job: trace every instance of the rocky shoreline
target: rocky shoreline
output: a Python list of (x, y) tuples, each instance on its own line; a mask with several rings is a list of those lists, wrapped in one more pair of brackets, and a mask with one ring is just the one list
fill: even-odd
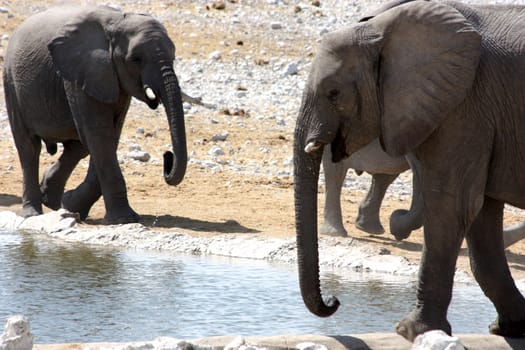
[[(296, 264), (295, 238), (277, 238), (260, 235), (234, 234), (222, 234), (210, 236), (195, 236), (171, 230), (156, 231), (139, 224), (109, 225), (91, 225), (78, 223), (75, 215), (62, 209), (38, 216), (25, 219), (9, 211), (0, 212), (0, 228), (7, 230), (23, 230), (47, 234), (48, 236), (62, 241), (132, 249), (159, 250), (198, 255), (214, 255), (238, 258), (258, 259), (291, 264)], [(386, 249), (364, 244), (354, 239), (335, 237), (321, 237), (320, 242), (320, 265), (324, 268), (349, 269), (360, 271), (416, 276), (418, 266), (403, 257), (392, 255)]]

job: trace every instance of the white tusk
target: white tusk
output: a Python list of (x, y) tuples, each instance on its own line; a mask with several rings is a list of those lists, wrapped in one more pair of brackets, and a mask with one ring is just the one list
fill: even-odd
[(146, 96), (151, 100), (156, 100), (157, 97), (156, 96), (154, 92), (151, 88), (147, 87), (145, 89)]
[(322, 145), (319, 143), (315, 142), (311, 142), (307, 144), (304, 150), (305, 150), (306, 153), (311, 153), (316, 151), (320, 149)]

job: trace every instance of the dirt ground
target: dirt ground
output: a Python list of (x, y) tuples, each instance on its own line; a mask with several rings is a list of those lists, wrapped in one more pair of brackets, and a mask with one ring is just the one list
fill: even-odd
[[(294, 235), (293, 184), (292, 178), (284, 176), (262, 176), (241, 174), (228, 171), (214, 171), (197, 164), (190, 164), (183, 183), (175, 188), (166, 185), (162, 177), (162, 163), (145, 163), (127, 161), (121, 165), (127, 183), (129, 200), (133, 208), (142, 216), (141, 223), (148, 227), (180, 231), (196, 235), (233, 234), (262, 235), (287, 237)], [(230, 117), (218, 110), (201, 111), (187, 119), (188, 148), (198, 154), (206, 154), (212, 144), (211, 135), (221, 132), (221, 125), (228, 124), (229, 146), (234, 149), (244, 148), (237, 156), (240, 162), (255, 159), (264, 163), (263, 155), (256, 151), (258, 144), (264, 143), (283, 150), (282, 159), (289, 158), (291, 154), (292, 135), (278, 130), (264, 130), (256, 120), (246, 118), (245, 123), (248, 127), (241, 127), (234, 123), (227, 123)], [(218, 31), (207, 31), (194, 23), (179, 23), (176, 34), (173, 27), (169, 27), (175, 42), (185, 41), (184, 50), (178, 50), (178, 55), (184, 58), (206, 58), (214, 49), (214, 44), (226, 38), (236, 37), (247, 43), (238, 49), (250, 51), (250, 45), (264, 45), (267, 51), (277, 55), (281, 49), (256, 31), (251, 32), (231, 33)], [(133, 105), (126, 120), (122, 139), (139, 143), (155, 157), (160, 158), (169, 143), (169, 135), (163, 111), (153, 112)], [(415, 261), (419, 258), (422, 245), (422, 230), (417, 231), (404, 241), (398, 242), (389, 234), (371, 236), (356, 229), (353, 225), (359, 201), (364, 196), (363, 192), (351, 192), (347, 190), (343, 196), (343, 211), (345, 215), (345, 224), (350, 236), (364, 243), (385, 247), (393, 254), (406, 256)], [(0, 138), (0, 210), (18, 211), (21, 205), (22, 175), (12, 139), (5, 131)], [(18, 1), (2, 1), (9, 8), (10, 14), (0, 13), (0, 27), (6, 35), (25, 17), (30, 6), (37, 3), (42, 6), (55, 3), (51, 1)], [(515, 244), (506, 251), (515, 278), (525, 278), (525, 240)], [(382, 222), (387, 226), (389, 214), (396, 209), (409, 207), (409, 200), (389, 198), (383, 203)], [(100, 199), (93, 208), (86, 223), (95, 225), (102, 223), (104, 214), (103, 203)], [(68, 184), (68, 188), (72, 188), (81, 181), (85, 174), (87, 162), (83, 161), (77, 168)], [(468, 269), (467, 250), (463, 249), (457, 266)], [(507, 224), (522, 221), (518, 214), (509, 213), (506, 217)], [(56, 159), (44, 153), (41, 158), (43, 169)], [(204, 33), (188, 42), (184, 33)], [(218, 120), (219, 124), (208, 123), (210, 117)], [(245, 147), (248, 140), (255, 144), (253, 148)], [(138, 127), (145, 129), (144, 135), (136, 132)], [(323, 187), (320, 191), (320, 205), (322, 205)], [(188, 5), (187, 10), (192, 11), (195, 5)], [(289, 50), (286, 55), (294, 55), (294, 51)], [(182, 1), (176, 6), (184, 6)], [(5, 48), (6, 40), (1, 44)], [(122, 152), (126, 149), (123, 143)]]

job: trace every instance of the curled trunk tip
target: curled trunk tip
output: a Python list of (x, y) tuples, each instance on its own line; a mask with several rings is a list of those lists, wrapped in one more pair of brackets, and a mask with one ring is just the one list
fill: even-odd
[(164, 176), (166, 183), (170, 185), (175, 186), (181, 183), (184, 177), (187, 163), (187, 159), (177, 159), (177, 162), (183, 163), (175, 166), (175, 157), (173, 153), (168, 151), (163, 154), (164, 164)]

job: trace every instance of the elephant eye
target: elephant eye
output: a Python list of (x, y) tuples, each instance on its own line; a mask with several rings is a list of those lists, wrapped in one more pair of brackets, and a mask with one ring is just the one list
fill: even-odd
[(333, 103), (337, 102), (337, 100), (340, 94), (340, 91), (336, 89), (333, 89), (328, 92), (328, 96), (327, 97), (329, 101)]
[(139, 56), (132, 56), (131, 58), (131, 62), (137, 65), (141, 65), (142, 63), (142, 58)]

